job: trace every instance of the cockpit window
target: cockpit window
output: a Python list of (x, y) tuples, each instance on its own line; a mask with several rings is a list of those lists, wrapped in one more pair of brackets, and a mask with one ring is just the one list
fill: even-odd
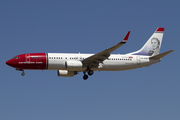
[(13, 57), (13, 59), (19, 59), (21, 57)]

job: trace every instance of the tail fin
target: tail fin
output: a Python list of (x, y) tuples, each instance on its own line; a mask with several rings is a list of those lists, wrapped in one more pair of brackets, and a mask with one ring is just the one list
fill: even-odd
[(154, 33), (145, 44), (140, 50), (130, 53), (128, 54), (135, 55), (139, 55), (152, 56), (157, 55), (159, 54), (162, 41), (164, 30), (164, 28), (158, 28)]

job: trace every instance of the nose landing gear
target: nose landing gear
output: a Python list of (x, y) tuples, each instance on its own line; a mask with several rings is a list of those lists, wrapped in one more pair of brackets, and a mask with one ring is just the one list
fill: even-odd
[(25, 72), (23, 70), (21, 74), (23, 77), (25, 74)]
[(17, 71), (22, 71), (21, 75), (24, 76), (25, 74), (24, 70), (19, 68), (16, 68)]

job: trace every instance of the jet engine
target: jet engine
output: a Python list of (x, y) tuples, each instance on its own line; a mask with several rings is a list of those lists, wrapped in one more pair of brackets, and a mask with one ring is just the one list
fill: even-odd
[(72, 71), (82, 71), (83, 69), (83, 65), (81, 61), (66, 61), (65, 64), (66, 69)]
[(78, 74), (77, 71), (73, 71), (63, 70), (57, 70), (58, 76), (61, 77), (73, 77), (73, 76)]

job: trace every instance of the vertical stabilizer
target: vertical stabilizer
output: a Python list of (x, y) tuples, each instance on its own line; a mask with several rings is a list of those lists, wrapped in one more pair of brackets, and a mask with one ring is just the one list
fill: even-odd
[(130, 53), (128, 54), (135, 55), (139, 55), (152, 56), (157, 55), (159, 54), (162, 41), (164, 30), (164, 28), (158, 28), (149, 39), (141, 49), (137, 51)]

